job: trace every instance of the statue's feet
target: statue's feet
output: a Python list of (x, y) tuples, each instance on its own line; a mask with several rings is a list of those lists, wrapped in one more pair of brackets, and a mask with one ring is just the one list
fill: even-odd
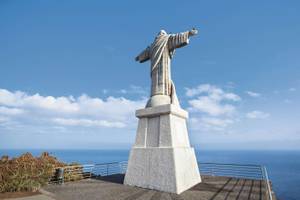
[(171, 104), (171, 100), (170, 96), (166, 95), (153, 95), (155, 96), (151, 96), (151, 97), (148, 101), (146, 107), (153, 107), (162, 105)]

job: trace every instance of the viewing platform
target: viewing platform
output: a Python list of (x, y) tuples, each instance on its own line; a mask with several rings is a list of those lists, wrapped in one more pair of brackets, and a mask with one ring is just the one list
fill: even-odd
[[(166, 200), (252, 200), (274, 200), (276, 199), (271, 187), (265, 167), (258, 165), (217, 164), (215, 163), (199, 163), (202, 182), (182, 193), (178, 195), (173, 193), (169, 193), (123, 185), (125, 170), (126, 172), (127, 162), (120, 162), (116, 163), (112, 163), (89, 165), (84, 165), (81, 169), (77, 167), (75, 173), (81, 174), (85, 179), (79, 181), (67, 182), (60, 184), (56, 184), (55, 180), (52, 180), (51, 184), (43, 188), (42, 193), (53, 199), (62, 200), (77, 200), (81, 199), (90, 200), (94, 199), (109, 200)], [(68, 170), (73, 170), (69, 168)]]

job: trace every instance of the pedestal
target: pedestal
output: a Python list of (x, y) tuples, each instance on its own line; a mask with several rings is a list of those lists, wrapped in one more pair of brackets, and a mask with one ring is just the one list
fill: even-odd
[(194, 150), (190, 145), (188, 135), (186, 124), (186, 120), (188, 117), (188, 113), (179, 107), (172, 104), (168, 104), (142, 109), (136, 111), (136, 115), (139, 119), (136, 140), (134, 145), (131, 150), (126, 174), (125, 177), (124, 184), (174, 193), (178, 194), (188, 189), (201, 181), (198, 167), (195, 155)]

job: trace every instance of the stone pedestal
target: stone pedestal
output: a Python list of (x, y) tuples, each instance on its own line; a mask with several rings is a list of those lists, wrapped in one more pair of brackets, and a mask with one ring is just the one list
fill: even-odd
[(189, 114), (178, 106), (170, 104), (142, 109), (136, 111), (136, 115), (139, 119), (136, 140), (134, 145), (131, 150), (126, 174), (125, 177), (124, 184), (174, 193), (178, 194), (188, 189), (201, 181), (198, 167), (195, 155), (194, 150), (190, 145), (188, 135), (186, 124), (186, 120)]

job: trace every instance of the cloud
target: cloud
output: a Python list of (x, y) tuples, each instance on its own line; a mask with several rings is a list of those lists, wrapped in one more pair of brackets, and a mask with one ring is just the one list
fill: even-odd
[(102, 92), (103, 94), (108, 95), (106, 94), (117, 95), (115, 94), (120, 95), (118, 94), (125, 95), (137, 95), (148, 96), (148, 92), (149, 92), (147, 88), (142, 87), (134, 85), (130, 85), (129, 87), (120, 89), (121, 90), (113, 90), (103, 89)]
[(213, 85), (207, 84), (202, 84), (195, 88), (186, 88), (186, 95), (189, 97), (194, 97), (197, 95), (202, 95), (200, 96), (199, 96), (194, 99), (189, 100), (188, 102), (190, 106), (189, 110), (198, 112), (202, 112), (213, 116), (228, 115), (232, 114), (235, 110), (235, 106), (227, 102), (236, 102), (241, 100), (241, 98), (237, 95), (233, 93), (227, 92)]
[(77, 112), (79, 108), (77, 103), (75, 102), (74, 101), (73, 97), (57, 97), (57, 98), (50, 96), (42, 96), (38, 94), (31, 95), (27, 95), (26, 93), (20, 91), (12, 92), (9, 91), (4, 89), (0, 89), (0, 105), (14, 107), (32, 109), (40, 109), (57, 112), (64, 113), (73, 113)]
[(194, 130), (207, 130), (222, 131), (231, 124), (235, 123), (234, 122), (234, 120), (230, 119), (226, 119), (211, 117), (202, 117), (198, 118), (192, 118), (190, 119), (191, 127)]
[(212, 86), (209, 84), (202, 84), (195, 88), (186, 88), (186, 96), (191, 97), (195, 96), (196, 95), (200, 94), (211, 89)]
[(130, 85), (129, 89), (130, 87), (130, 92), (138, 94), (140, 94), (144, 95), (148, 93), (148, 90), (145, 88), (138, 86), (134, 85)]
[(247, 94), (252, 97), (260, 97), (261, 95), (262, 94), (251, 91), (246, 91)]
[(31, 95), (21, 91), (12, 92), (4, 89), (0, 89), (0, 118), (5, 120), (8, 115), (11, 120), (19, 123), (35, 125), (45, 124), (48, 125), (52, 123), (55, 124), (67, 126), (71, 126), (120, 128), (129, 126), (135, 122), (134, 113), (136, 109), (143, 108), (146, 102), (146, 99), (130, 100), (123, 97), (113, 97), (111, 96), (105, 99), (98, 98), (94, 98), (84, 94), (76, 98), (72, 96), (63, 96), (59, 97), (47, 96), (43, 96), (39, 94), (35, 94)]
[(248, 112), (246, 115), (247, 118), (252, 119), (265, 119), (269, 117), (270, 115), (269, 113), (261, 112), (263, 111), (253, 110), (255, 111)]
[(10, 120), (9, 118), (4, 116), (0, 116), (0, 126), (2, 122), (3, 123), (6, 122)]
[(234, 93), (225, 91), (221, 88), (214, 85), (208, 84), (203, 84), (193, 88), (186, 88), (186, 96), (192, 98), (188, 102), (189, 106), (188, 110), (191, 111), (192, 116), (190, 122), (192, 129), (201, 130), (224, 131), (227, 127), (235, 122), (236, 107), (235, 103), (241, 101), (241, 97)]
[(290, 88), (287, 90), (290, 92), (295, 92), (296, 90), (296, 88), (292, 88), (294, 87)]
[(61, 125), (72, 126), (82, 126), (89, 127), (94, 126), (107, 127), (111, 127), (122, 128), (126, 126), (126, 124), (121, 122), (111, 122), (104, 120), (99, 120), (81, 119), (70, 119), (60, 118), (57, 118), (53, 119), (54, 122)]
[(125, 94), (135, 94), (142, 95), (146, 95), (148, 91), (144, 88), (139, 86), (134, 85), (130, 85), (128, 89), (122, 89), (118, 91), (118, 93)]
[(293, 102), (289, 99), (284, 99), (284, 103), (285, 103), (289, 104)]
[(186, 94), (188, 97), (192, 97), (198, 95), (207, 93), (212, 98), (216, 100), (227, 100), (238, 101), (242, 99), (237, 95), (233, 93), (229, 93), (225, 92), (220, 88), (216, 86), (209, 84), (202, 84), (194, 88), (186, 88)]
[(199, 97), (196, 99), (188, 101), (191, 106), (189, 110), (198, 112), (197, 111), (206, 113), (213, 116), (217, 116), (226, 114), (227, 115), (232, 114), (235, 110), (235, 106), (228, 104), (223, 105), (218, 101), (206, 96), (202, 97)]
[(119, 92), (123, 94), (124, 94), (128, 93), (128, 91), (124, 89), (121, 89)]
[(24, 111), (24, 110), (16, 108), (11, 108), (3, 106), (0, 106), (0, 114), (5, 115), (19, 115), (25, 112)]

